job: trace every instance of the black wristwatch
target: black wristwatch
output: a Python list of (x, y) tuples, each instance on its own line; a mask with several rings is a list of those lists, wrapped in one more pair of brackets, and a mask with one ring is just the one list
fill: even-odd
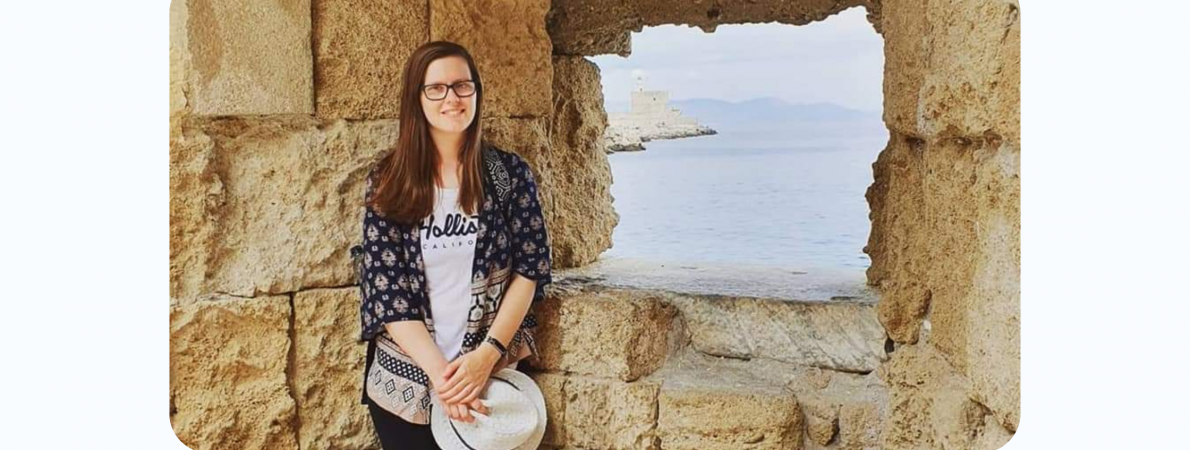
[(493, 345), (499, 353), (501, 358), (505, 357), (507, 353), (506, 347), (497, 339), (491, 336), (488, 336), (485, 341), (486, 342)]

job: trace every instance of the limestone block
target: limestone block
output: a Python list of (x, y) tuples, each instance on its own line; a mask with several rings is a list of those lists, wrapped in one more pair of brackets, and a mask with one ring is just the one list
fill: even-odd
[(926, 73), (918, 107), (923, 121), (923, 132), (928, 136), (951, 133), (963, 136), (979, 136), (990, 130), (1008, 140), (1020, 141), (1020, 10), (1016, 2), (976, 0), (930, 0), (926, 12), (927, 20), (930, 25), (929, 69)]
[(1019, 420), (1020, 374), (1020, 152), (1015, 143), (986, 140), (947, 140), (929, 146), (925, 155), (926, 165), (932, 176), (926, 181), (928, 224), (931, 245), (929, 254), (939, 267), (929, 273), (932, 292), (930, 320), (932, 328), (929, 340), (957, 370), (973, 383), (974, 399), (990, 408), (1006, 429), (1015, 430)]
[(297, 448), (295, 405), (286, 380), (287, 355), (290, 350), (289, 329), (289, 298), (284, 296), (243, 299), (221, 296), (194, 302), (173, 304), (170, 310), (170, 375), (171, 423), (179, 439), (190, 448), (239, 448), (280, 449)]
[[(624, 57), (631, 56), (631, 32), (627, 30), (615, 30), (604, 33), (594, 32), (590, 30), (581, 30), (570, 28), (550, 22), (550, 34), (553, 39), (553, 54), (561, 56), (590, 56), (610, 54), (614, 54)], [(558, 39), (558, 36), (563, 36), (563, 39)]]
[(202, 133), (192, 133), (187, 136), (170, 137), (170, 298), (193, 296), (201, 292), (206, 268), (211, 255), (206, 249), (215, 240), (214, 235), (218, 229), (215, 213), (226, 200), (216, 165), (214, 140)]
[(653, 372), (664, 363), (666, 356), (668, 332), (675, 314), (674, 308), (661, 302), (657, 294), (644, 291), (616, 290), (602, 290), (550, 296), (535, 307), (538, 320), (537, 343), (541, 353), (532, 362), (533, 366), (542, 370), (561, 371), (615, 378), (625, 381), (631, 381)]
[(185, 88), (187, 104), (193, 114), (209, 116), (287, 114), (311, 114), (313, 110), (313, 88), (312, 57), (310, 45), (311, 27), (310, 0), (279, 0), (271, 2), (245, 2), (234, 0), (177, 0), (184, 3), (186, 24), (178, 26), (186, 32), (185, 42), (188, 59)]
[(910, 135), (927, 138), (941, 135), (977, 137), (989, 131), (1008, 140), (1019, 141), (1020, 101), (1020, 31), (1019, 8), (1015, 2), (968, 0), (933, 0), (924, 5), (912, 2), (882, 2), (881, 25), (885, 39), (885, 121), (891, 128)]
[(698, 351), (713, 355), (740, 358), (762, 358), (851, 372), (869, 372), (875, 370), (885, 355), (883, 348), (885, 337), (873, 304), (853, 302), (800, 302), (747, 298), (674, 296), (671, 301), (680, 309), (691, 338), (691, 343)]
[(715, 384), (714, 380), (666, 380), (660, 389), (657, 430), (662, 448), (710, 450), (727, 449), (803, 449), (803, 419), (797, 401), (791, 393), (778, 387), (759, 385), (732, 385)]
[(853, 6), (864, 5), (871, 9), (872, 0), (857, 0), (841, 1), (819, 0), (792, 2), (777, 0), (757, 0), (745, 2), (694, 2), (679, 0), (666, 0), (643, 2), (627, 0), (555, 0), (548, 16), (548, 27), (556, 55), (588, 56), (613, 53), (628, 57), (630, 50), (628, 31), (639, 31), (645, 26), (680, 24), (698, 27), (711, 33), (719, 24), (731, 24), (777, 22), (795, 25), (802, 25), (821, 20)]
[(658, 448), (654, 438), (657, 419), (657, 404), (659, 384), (644, 380), (628, 383), (619, 380), (575, 375), (569, 375), (566, 380), (567, 418), (565, 425), (568, 447), (593, 448), (613, 450), (644, 449), (652, 450)]
[(829, 445), (839, 431), (839, 410), (833, 405), (814, 405), (803, 403), (801, 405), (805, 418), (807, 435), (813, 443), (823, 446)]
[(534, 380), (541, 391), (545, 400), (547, 415), (547, 426), (542, 442), (542, 446), (557, 447), (564, 447), (567, 443), (567, 439), (565, 426), (567, 414), (566, 409), (568, 402), (564, 389), (567, 378), (565, 375), (546, 372), (529, 372), (528, 375)]
[(315, 96), (316, 115), (320, 118), (332, 119), (343, 118), (358, 119), (399, 118), (404, 68), (409, 57), (416, 48), (429, 41), (429, 19), (426, 1), (391, 0), (379, 1), (349, 0), (315, 0), (313, 4), (313, 41)]
[(291, 370), (291, 383), (301, 426), (298, 431), (299, 448), (374, 449), (378, 444), (366, 405), (360, 405), (362, 381), (366, 359), (366, 344), (359, 342), (359, 289), (351, 288), (306, 290), (294, 294), (294, 366)]
[(776, 22), (794, 25), (803, 25), (823, 20), (846, 9), (865, 3), (859, 0), (813, 0), (797, 2), (791, 2), (779, 0), (760, 0), (745, 2), (699, 3), (677, 0), (665, 0), (649, 2), (633, 2), (636, 7), (636, 13), (642, 22), (648, 26), (676, 23), (697, 27), (706, 32), (713, 32), (718, 25), (763, 22)]
[(926, 214), (924, 185), (926, 174), (924, 157), (926, 142), (892, 131), (888, 145), (873, 165), (874, 181), (865, 194), (871, 209), (872, 228), (868, 243), (863, 250), (871, 257), (872, 263), (867, 272), (868, 283), (881, 291), (881, 299), (878, 305), (878, 316), (889, 337), (900, 343), (916, 343), (931, 295), (926, 282), (929, 259), (920, 256), (928, 254), (929, 235), (923, 231)]
[(170, 131), (171, 138), (180, 132), (180, 119), (186, 108), (187, 67), (190, 57), (188, 50), (187, 39), (188, 35), (186, 27), (189, 19), (186, 1), (171, 1), (170, 6)]
[(552, 46), (545, 25), (545, 17), (550, 7), (549, 0), (430, 0), (430, 39), (456, 42), (467, 48), (479, 67), (485, 96), (483, 114), (487, 117), (542, 117), (549, 114), (553, 71), (550, 59)]
[(876, 163), (876, 182), (869, 191), (873, 220), (873, 232), (868, 248), (873, 260), (868, 279), (881, 288), (880, 319), (893, 340), (906, 343), (918, 342), (927, 309), (932, 328), (928, 341), (947, 356), (947, 361), (974, 383), (973, 398), (990, 408), (1005, 429), (1014, 430), (1019, 419), (1020, 315), (1020, 157), (1018, 144), (993, 137), (975, 139), (959, 138), (919, 141), (894, 134), (889, 147)]
[(553, 1), (548, 17), (547, 26), (555, 55), (588, 56), (607, 54), (617, 54), (626, 58), (631, 53), (631, 42), (632, 18), (636, 13), (632, 2), (620, 0), (570, 0), (568, 1)]
[(554, 239), (553, 256), (558, 267), (578, 267), (595, 261), (600, 254), (612, 246), (612, 233), (619, 219), (612, 206), (611, 186), (612, 182), (611, 168), (601, 141), (608, 123), (604, 110), (599, 68), (593, 63), (581, 57), (560, 57), (553, 60), (555, 73), (551, 130), (550, 166), (550, 187), (554, 190), (550, 232), (561, 239)]
[(396, 142), (397, 126), (396, 121), (336, 122), (322, 125), (306, 117), (249, 119), (224, 119), (190, 125), (182, 138), (171, 142), (171, 297), (184, 298), (212, 291), (247, 296), (263, 293), (291, 292), (306, 288), (351, 285), (354, 281), (347, 249), (359, 241), (365, 175), (375, 159)]
[(928, 21), (921, 2), (892, 1), (882, 2), (880, 22), (884, 39), (884, 121), (891, 131), (902, 133), (909, 136), (921, 137), (918, 104), (929, 64), (927, 54), (930, 47)]
[(928, 448), (960, 448), (993, 449), (1000, 448), (1012, 437), (1012, 433), (1004, 429), (992, 412), (969, 396), (970, 383), (956, 371), (950, 367), (940, 353), (928, 344), (905, 345), (895, 352), (889, 362), (880, 369), (880, 375), (889, 385), (889, 409), (881, 435), (881, 448), (893, 450)]
[(839, 444), (838, 448), (849, 450), (880, 450), (880, 434), (885, 416), (881, 405), (877, 403), (861, 402), (848, 402), (842, 404), (839, 409), (838, 426), (839, 434), (838, 438)]
[(788, 385), (795, 393), (806, 420), (807, 434), (807, 448), (877, 449), (888, 405), (887, 388), (876, 373), (861, 375), (824, 370), (818, 371), (808, 370), (793, 379)]

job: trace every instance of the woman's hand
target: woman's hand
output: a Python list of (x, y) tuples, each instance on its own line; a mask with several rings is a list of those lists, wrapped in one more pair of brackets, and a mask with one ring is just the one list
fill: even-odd
[(489, 344), (481, 344), (480, 347), (457, 358), (448, 364), (442, 376), (446, 381), (438, 390), (438, 395), (443, 404), (460, 404), (464, 406), (476, 401), (486, 385), (487, 381), (500, 357), (499, 353)]
[[(448, 417), (453, 420), (464, 422), (470, 422), (474, 420), (468, 410), (476, 408), (468, 408), (468, 405), (459, 403), (451, 404), (445, 402), (441, 402), (441, 406)], [(431, 388), (438, 392), (440, 386), (445, 385), (446, 379), (443, 375), (447, 365), (444, 359), (440, 365), (429, 365), (424, 369), (431, 384)], [(486, 413), (486, 408), (480, 411)]]

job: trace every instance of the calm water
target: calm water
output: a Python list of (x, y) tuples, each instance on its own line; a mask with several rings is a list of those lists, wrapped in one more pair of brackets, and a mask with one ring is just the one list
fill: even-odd
[(720, 135), (646, 143), (647, 151), (609, 155), (614, 181), (612, 188), (615, 208), (622, 218), (613, 235), (614, 246), (606, 256), (685, 263), (738, 264), (796, 269), (832, 269), (863, 271), (871, 262), (863, 252), (870, 226), (864, 192), (872, 182), (871, 165), (886, 142), (886, 136), (822, 139), (810, 141), (767, 133), (736, 133), (721, 131)]

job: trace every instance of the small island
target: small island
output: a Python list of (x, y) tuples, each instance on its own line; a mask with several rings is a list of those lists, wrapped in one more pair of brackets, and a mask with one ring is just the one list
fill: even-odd
[(680, 110), (669, 106), (669, 95), (667, 91), (645, 91), (638, 85), (637, 89), (631, 93), (630, 111), (626, 112), (608, 113), (609, 124), (604, 137), (604, 147), (606, 153), (633, 151), (641, 151), (645, 149), (643, 143), (656, 139), (671, 139), (718, 134), (715, 130), (698, 123), (695, 118), (682, 116)]

